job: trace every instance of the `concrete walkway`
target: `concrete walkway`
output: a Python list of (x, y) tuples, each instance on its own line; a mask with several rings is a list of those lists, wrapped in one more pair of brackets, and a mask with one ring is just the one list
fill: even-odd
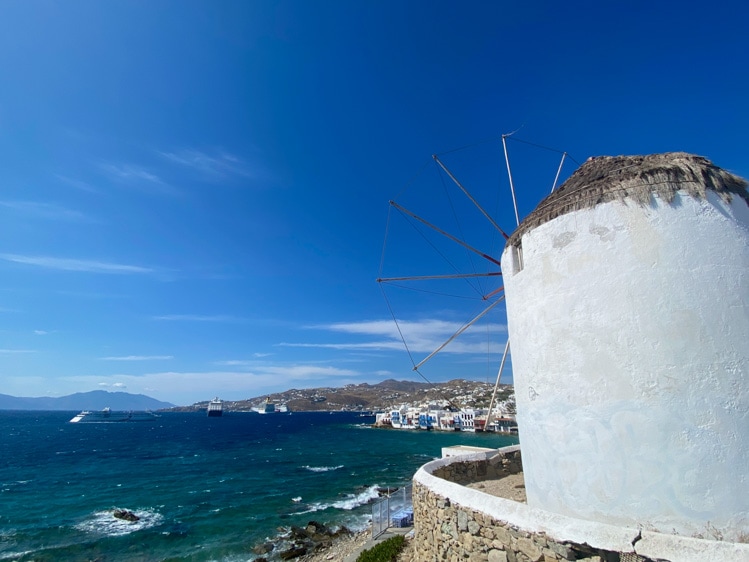
[(390, 528), (375, 539), (370, 538), (364, 545), (346, 557), (342, 562), (355, 562), (358, 557), (363, 551), (368, 550), (375, 546), (377, 544), (397, 535), (405, 535), (412, 531), (414, 527), (407, 527), (399, 528)]

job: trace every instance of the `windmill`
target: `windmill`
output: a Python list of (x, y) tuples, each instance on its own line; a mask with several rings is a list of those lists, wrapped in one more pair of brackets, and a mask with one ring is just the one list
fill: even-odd
[[(489, 406), (489, 417), (494, 407), (497, 393), (510, 350), (509, 339), (505, 339), (504, 294), (500, 257), (506, 241), (520, 222), (520, 210), (510, 158), (511, 153), (521, 161), (521, 183), (541, 185), (544, 193), (555, 189), (566, 163), (573, 160), (567, 153), (518, 139), (512, 133), (435, 155), (389, 204), (388, 220), (378, 281), (400, 339), (408, 354), (414, 371), (427, 382), (432, 382), (422, 369), (439, 356), (473, 353), (474, 360), (482, 353), (486, 358), (486, 378), (494, 378), (494, 389)], [(417, 297), (424, 300), (423, 308), (447, 313), (448, 320), (431, 317), (424, 324), (400, 316)], [(427, 322), (434, 337), (426, 338), (415, 332)], [(397, 289), (409, 295), (399, 303), (394, 302), (390, 292)], [(526, 209), (533, 198), (523, 191)], [(415, 191), (413, 203), (402, 202)], [(407, 226), (395, 231), (396, 220)], [(450, 299), (459, 304), (443, 308)], [(486, 420), (486, 428), (491, 424), (491, 417)]]

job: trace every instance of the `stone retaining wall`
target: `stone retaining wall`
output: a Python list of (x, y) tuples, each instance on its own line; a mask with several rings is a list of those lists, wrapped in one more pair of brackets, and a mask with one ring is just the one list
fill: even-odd
[(455, 562), (467, 560), (481, 562), (556, 562), (577, 560), (593, 562), (749, 562), (749, 545), (669, 535), (575, 519), (533, 508), (525, 504), (493, 496), (464, 486), (468, 483), (506, 476), (521, 471), (520, 447), (501, 448), (495, 456), (471, 455), (433, 461), (422, 467), (414, 477), (413, 494), (415, 540), (415, 562)]
[(472, 460), (464, 461), (459, 457), (454, 462), (438, 467), (432, 474), (447, 481), (464, 485), (478, 481), (499, 479), (522, 471), (521, 453), (519, 449), (510, 451), (498, 452), (489, 456), (471, 455)]

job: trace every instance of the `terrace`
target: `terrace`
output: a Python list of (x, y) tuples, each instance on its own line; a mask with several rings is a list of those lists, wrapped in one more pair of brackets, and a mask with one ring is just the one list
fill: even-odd
[(591, 562), (700, 562), (749, 561), (749, 544), (685, 537), (573, 518), (531, 507), (525, 501), (520, 446), (494, 450), (457, 454), (427, 463), (415, 474), (413, 489), (415, 560), (455, 560), (466, 559), (490, 562), (549, 562), (583, 560)]

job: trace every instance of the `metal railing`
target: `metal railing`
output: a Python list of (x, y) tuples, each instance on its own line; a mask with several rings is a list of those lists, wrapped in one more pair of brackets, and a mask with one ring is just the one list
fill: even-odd
[(386, 532), (389, 527), (408, 527), (413, 525), (412, 484), (409, 484), (382, 498), (372, 505), (372, 538), (376, 538)]

